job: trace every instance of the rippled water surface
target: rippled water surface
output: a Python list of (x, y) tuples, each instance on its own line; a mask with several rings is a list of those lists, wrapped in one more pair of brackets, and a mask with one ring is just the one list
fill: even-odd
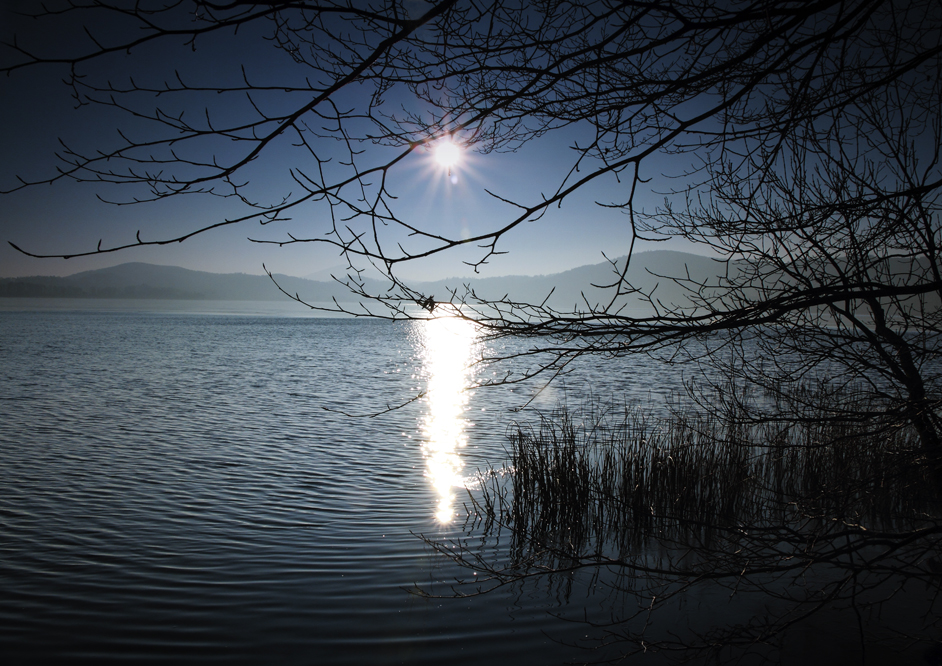
[[(219, 314), (77, 311), (16, 312), (7, 310), (0, 315), (0, 646), (5, 663), (30, 663), (44, 657), (62, 661), (195, 661), (297, 663), (481, 663), (498, 655), (503, 663), (557, 664), (574, 654), (559, 643), (579, 639), (580, 626), (554, 619), (555, 600), (542, 589), (519, 587), (469, 599), (424, 599), (407, 591), (416, 584), (443, 594), (459, 572), (434, 555), (416, 534), (439, 538), (462, 533), (462, 484), (479, 467), (504, 460), (505, 432), (520, 394), (493, 391), (459, 392), (469, 345), (460, 332), (434, 332), (420, 324)], [(352, 418), (404, 402), (422, 392), (425, 397), (377, 418)], [(574, 595), (570, 612), (605, 601)]]

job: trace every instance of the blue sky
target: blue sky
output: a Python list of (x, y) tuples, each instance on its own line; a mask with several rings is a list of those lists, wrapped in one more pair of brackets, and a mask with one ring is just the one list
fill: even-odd
[[(93, 250), (101, 238), (103, 247), (131, 242), (139, 229), (144, 240), (172, 237), (236, 214), (242, 210), (227, 199), (196, 195), (143, 204), (114, 206), (99, 199), (126, 200), (135, 194), (117, 186), (61, 181), (0, 195), (0, 276), (63, 275), (135, 260), (217, 272), (261, 273), (263, 263), (273, 272), (302, 276), (344, 265), (335, 248), (312, 244), (285, 246), (254, 244), (246, 239), (286, 240), (286, 232), (307, 236), (319, 236), (326, 227), (326, 211), (322, 206), (300, 210), (292, 222), (264, 227), (249, 221), (192, 238), (181, 244), (133, 249), (98, 256), (68, 259), (34, 259), (16, 252), (7, 241), (35, 253), (67, 253)], [(421, 226), (452, 236), (478, 233), (513, 217), (513, 208), (494, 199), (486, 191), (531, 203), (554, 190), (571, 166), (571, 142), (585, 139), (576, 128), (534, 141), (513, 154), (465, 154), (450, 176), (427, 151), (411, 155), (394, 171), (392, 190), (401, 216)], [(37, 180), (55, 173), (59, 140), (88, 149), (113, 144), (119, 128), (133, 131), (134, 125), (123, 115), (96, 105), (76, 109), (68, 88), (60, 82), (65, 70), (57, 66), (39, 66), (0, 78), (0, 116), (5, 157), (0, 168), (0, 188), (9, 189), (19, 176)], [(620, 201), (627, 197), (627, 186), (610, 176), (552, 209), (538, 221), (525, 223), (509, 234), (499, 247), (509, 254), (492, 258), (483, 275), (546, 274), (603, 260), (602, 251), (612, 258), (627, 253), (631, 239), (624, 213), (596, 206), (593, 201)], [(448, 253), (401, 268), (400, 275), (412, 279), (432, 279), (473, 274), (461, 261), (480, 255), (473, 248), (471, 254)], [(293, 153), (286, 149), (254, 168), (256, 191), (277, 197), (292, 187), (286, 170), (295, 165)], [(659, 171), (678, 173), (686, 166), (663, 159), (649, 162), (643, 175), (652, 179), (638, 199), (649, 211), (664, 200), (660, 192), (677, 185)], [(52, 49), (62, 45), (30, 33), (36, 45)], [(119, 80), (127, 63), (120, 59), (109, 61)], [(680, 245), (658, 245), (657, 249), (690, 249)], [(363, 159), (379, 159), (378, 148)]]

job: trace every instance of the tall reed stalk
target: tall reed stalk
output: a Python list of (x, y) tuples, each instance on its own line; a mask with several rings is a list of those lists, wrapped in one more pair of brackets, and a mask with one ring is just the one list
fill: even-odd
[(602, 554), (621, 558), (655, 540), (680, 544), (706, 541), (719, 530), (761, 529), (798, 523), (834, 522), (863, 529), (908, 530), (933, 517), (937, 497), (927, 465), (920, 465), (918, 439), (906, 426), (863, 430), (853, 422), (803, 420), (796, 423), (745, 424), (740, 420), (689, 413), (654, 420), (631, 406), (615, 409), (594, 403), (573, 411), (563, 408), (542, 416), (537, 426), (517, 425), (510, 431), (510, 475), (487, 475), (474, 504), (478, 515), (505, 525), (521, 538), (561, 552)]

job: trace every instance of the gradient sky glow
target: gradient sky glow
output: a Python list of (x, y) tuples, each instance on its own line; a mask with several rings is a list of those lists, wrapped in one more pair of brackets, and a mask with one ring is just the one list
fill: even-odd
[[(246, 238), (283, 240), (287, 231), (304, 236), (318, 236), (324, 224), (322, 208), (297, 210), (294, 221), (271, 228), (248, 222), (194, 237), (181, 244), (139, 248), (92, 257), (69, 259), (34, 259), (13, 250), (8, 241), (37, 254), (92, 251), (102, 238), (102, 248), (132, 241), (139, 229), (143, 240), (168, 238), (219, 220), (238, 211), (229, 200), (199, 195), (176, 197), (154, 203), (114, 206), (99, 199), (127, 200), (134, 192), (118, 186), (61, 181), (0, 195), (0, 277), (62, 275), (134, 261), (181, 266), (197, 270), (262, 274), (262, 263), (276, 273), (305, 276), (345, 265), (335, 248), (312, 244), (282, 247), (249, 243)], [(450, 170), (437, 162), (431, 150), (413, 154), (399, 166), (391, 190), (398, 196), (399, 214), (428, 228), (440, 228), (446, 235), (472, 235), (494, 226), (495, 220), (509, 219), (514, 210), (486, 194), (485, 189), (510, 198), (536, 200), (554, 190), (571, 166), (571, 142), (586, 139), (576, 132), (551, 134), (515, 153), (484, 155), (466, 151)], [(135, 125), (115, 110), (94, 106), (76, 107), (68, 89), (61, 81), (66, 69), (45, 65), (17, 71), (0, 79), (0, 125), (5, 158), (0, 165), (0, 189), (9, 189), (19, 176), (37, 180), (55, 173), (59, 140), (88, 150), (115, 143), (118, 129), (133, 132)], [(546, 274), (603, 261), (602, 251), (612, 258), (626, 254), (631, 240), (624, 213), (594, 205), (593, 201), (612, 202), (627, 199), (627, 185), (609, 177), (565, 200), (561, 208), (550, 209), (540, 220), (523, 224), (506, 237), (500, 248), (510, 253), (493, 258), (482, 275)], [(412, 280), (472, 275), (472, 269), (460, 263), (475, 256), (451, 252), (402, 268), (399, 274)], [(644, 208), (651, 210), (663, 201), (661, 193), (677, 185), (659, 172), (681, 173), (685, 167), (665, 157), (646, 163), (649, 192), (639, 197)], [(0, 26), (4, 41), (23, 24), (27, 43), (52, 50), (68, 49), (69, 41), (53, 30), (39, 36), (9, 11), (22, 3), (5, 1)], [(270, 159), (257, 169), (253, 182), (261, 193), (270, 188), (273, 197), (284, 193), (290, 154), (281, 162)], [(115, 80), (126, 74), (121, 59), (112, 59)], [(254, 77), (276, 70), (277, 61), (272, 59), (269, 70), (257, 65)], [(684, 245), (657, 244), (657, 249), (692, 249)], [(3, 50), (0, 59), (17, 58), (9, 49)]]

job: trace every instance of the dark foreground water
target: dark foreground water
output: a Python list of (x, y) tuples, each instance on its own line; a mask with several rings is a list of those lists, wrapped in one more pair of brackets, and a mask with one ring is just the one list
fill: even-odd
[[(574, 648), (599, 632), (575, 620), (619, 617), (623, 601), (599, 590), (590, 579), (575, 578), (564, 602), (544, 580), (521, 584), (467, 599), (426, 598), (413, 593), (416, 588), (447, 596), (455, 579), (468, 574), (433, 553), (417, 535), (443, 539), (464, 534), (464, 497), (477, 469), (504, 463), (507, 427), (526, 398), (518, 389), (464, 391), (476, 371), (464, 367), (476, 352), (470, 331), (443, 325), (278, 317), (266, 310), (244, 317), (231, 305), (186, 313), (129, 311), (109, 304), (74, 311), (67, 303), (42, 311), (18, 311), (10, 299), (0, 307), (0, 663), (9, 664), (48, 662), (358, 664), (554, 664), (604, 658), (608, 653)], [(639, 361), (581, 370), (540, 395), (535, 406), (553, 406), (566, 385), (572, 395), (624, 395), (655, 402), (679, 385), (680, 379)], [(785, 647), (798, 663), (836, 663), (857, 638), (841, 622), (796, 630)], [(682, 626), (686, 613), (712, 614), (724, 596), (695, 596), (667, 621)], [(420, 394), (424, 397), (376, 418), (348, 416), (385, 410)], [(643, 654), (631, 663), (652, 664)]]

